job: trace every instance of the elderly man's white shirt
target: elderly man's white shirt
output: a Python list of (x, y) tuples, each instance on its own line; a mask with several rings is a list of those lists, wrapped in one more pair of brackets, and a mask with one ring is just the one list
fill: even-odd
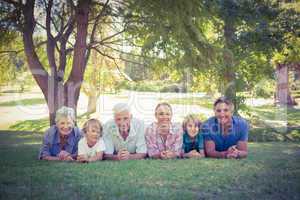
[(119, 129), (114, 120), (111, 120), (104, 124), (104, 140), (106, 148), (105, 153), (108, 154), (112, 154), (116, 153), (121, 149), (125, 148), (128, 152), (133, 153), (145, 153), (147, 152), (144, 134), (145, 130), (144, 122), (135, 118), (132, 118), (130, 124), (130, 129), (129, 134), (125, 141), (122, 137), (119, 132)]

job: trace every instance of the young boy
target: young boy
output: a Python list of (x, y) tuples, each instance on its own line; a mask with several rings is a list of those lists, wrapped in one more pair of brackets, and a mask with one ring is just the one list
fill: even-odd
[(78, 146), (78, 152), (77, 161), (82, 162), (91, 162), (99, 160), (102, 160), (103, 156), (103, 152), (105, 151), (105, 146), (104, 142), (102, 138), (102, 128), (103, 130), (101, 123), (96, 119), (90, 119), (83, 125), (83, 129), (84, 137), (79, 141)]
[(201, 123), (199, 119), (194, 115), (189, 115), (184, 118), (183, 125), (184, 134), (183, 135), (183, 157), (186, 158), (198, 158), (205, 157), (204, 150), (204, 146), (203, 141), (204, 143), (203, 137), (199, 130), (200, 128)]

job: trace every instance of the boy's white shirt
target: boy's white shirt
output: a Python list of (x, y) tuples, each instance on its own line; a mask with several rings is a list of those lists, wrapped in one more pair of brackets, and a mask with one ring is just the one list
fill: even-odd
[(84, 138), (81, 138), (78, 144), (78, 155), (83, 155), (88, 157), (88, 158), (92, 157), (96, 155), (96, 153), (100, 152), (104, 152), (106, 148), (105, 149), (105, 144), (103, 139), (101, 137), (98, 141), (94, 146), (90, 147), (88, 146), (87, 142), (86, 137), (82, 137)]

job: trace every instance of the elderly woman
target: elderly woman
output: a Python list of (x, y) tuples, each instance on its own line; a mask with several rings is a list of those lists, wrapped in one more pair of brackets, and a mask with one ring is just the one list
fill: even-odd
[(145, 136), (148, 152), (149, 157), (157, 159), (169, 159), (179, 157), (181, 156), (182, 140), (182, 136), (183, 132), (182, 128), (179, 124), (177, 125), (171, 122), (172, 116), (172, 110), (171, 106), (167, 103), (161, 103), (156, 106), (155, 111), (155, 116), (157, 121), (152, 123), (146, 130)]
[(56, 124), (52, 126), (46, 131), (41, 149), (40, 148), (39, 159), (48, 160), (56, 160), (71, 161), (76, 159), (77, 154), (78, 142), (81, 138), (81, 134), (80, 129), (75, 126), (75, 113), (73, 109), (68, 107), (63, 107), (56, 111), (56, 116), (55, 120)]
[(220, 158), (243, 158), (247, 157), (247, 151), (248, 129), (248, 125), (246, 121), (240, 117), (231, 115), (234, 109), (232, 102), (224, 97), (221, 97), (215, 101), (214, 106), (214, 110), (215, 116), (208, 119), (202, 126), (202, 132), (204, 137), (205, 149), (207, 157)]

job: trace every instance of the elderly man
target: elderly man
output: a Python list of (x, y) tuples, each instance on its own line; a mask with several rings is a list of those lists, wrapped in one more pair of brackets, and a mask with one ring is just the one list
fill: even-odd
[(146, 147), (144, 135), (144, 123), (136, 118), (133, 118), (128, 105), (123, 103), (120, 103), (115, 105), (113, 109), (114, 115), (114, 119), (107, 122), (104, 126), (104, 140), (106, 148), (105, 155), (105, 159), (116, 160), (120, 160), (141, 159), (145, 158), (147, 150)]

